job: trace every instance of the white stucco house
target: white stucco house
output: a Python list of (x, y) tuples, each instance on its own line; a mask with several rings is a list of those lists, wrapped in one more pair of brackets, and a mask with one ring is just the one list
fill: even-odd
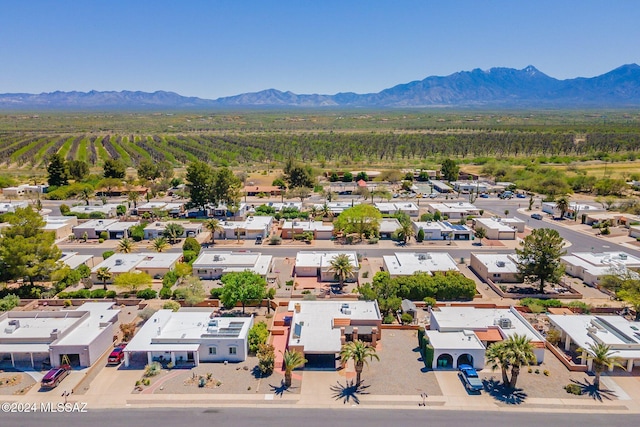
[(176, 312), (164, 309), (157, 311), (141, 328), (127, 345), (124, 351), (124, 364), (128, 367), (133, 362), (142, 366), (157, 361), (171, 363), (175, 366), (186, 365), (197, 366), (201, 362), (241, 362), (245, 360), (248, 354), (248, 345), (247, 338), (249, 330), (253, 325), (253, 317), (214, 317), (210, 309), (183, 309)]

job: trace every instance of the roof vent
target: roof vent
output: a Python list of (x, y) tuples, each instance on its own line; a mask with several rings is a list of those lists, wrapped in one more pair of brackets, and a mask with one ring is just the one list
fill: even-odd
[(220, 255), (217, 255), (217, 254), (213, 256), (213, 261), (220, 261), (221, 257), (220, 259)]
[(626, 253), (621, 253), (620, 252), (619, 257), (621, 260), (626, 260), (628, 257)]
[(13, 319), (8, 322), (8, 326), (4, 330), (6, 334), (11, 334), (16, 330), (18, 329), (20, 325), (18, 319)]
[(427, 258), (426, 254), (418, 254), (418, 260), (426, 260)]
[(508, 329), (512, 328), (512, 323), (511, 319), (507, 318), (502, 318), (498, 319), (498, 326), (499, 326), (503, 329)]
[(116, 259), (115, 261), (115, 265), (118, 266), (125, 264), (123, 263), (125, 262), (121, 259)]
[(505, 267), (505, 262), (503, 261), (497, 261), (496, 264), (499, 267)]

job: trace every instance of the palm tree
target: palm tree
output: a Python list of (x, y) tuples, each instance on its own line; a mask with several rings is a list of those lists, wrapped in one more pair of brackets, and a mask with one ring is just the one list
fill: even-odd
[(560, 219), (563, 219), (566, 213), (569, 211), (570, 207), (570, 203), (568, 198), (567, 195), (562, 196), (556, 200), (556, 208), (560, 213)]
[(332, 218), (334, 215), (332, 211), (327, 203), (324, 203), (321, 208), (320, 210), (320, 214), (321, 214), (323, 218)]
[[(492, 368), (501, 367), (503, 376), (503, 381), (505, 385), (512, 389), (516, 386), (517, 379), (519, 375), (521, 366), (535, 363), (537, 359), (533, 351), (533, 347), (529, 338), (525, 335), (514, 334), (504, 341), (492, 345), (487, 353), (487, 357), (493, 364)], [(511, 368), (511, 379), (507, 381), (506, 369)]]
[(399, 238), (406, 244), (410, 238), (414, 236), (415, 235), (415, 231), (414, 230), (411, 222), (401, 222), (401, 226), (400, 227), (396, 232)]
[(96, 272), (96, 278), (101, 281), (103, 285), (103, 289), (105, 290), (107, 289), (106, 282), (111, 279), (112, 275), (108, 267), (100, 267)]
[(328, 271), (334, 273), (334, 278), (338, 279), (341, 290), (346, 280), (352, 276), (354, 272), (354, 267), (351, 262), (351, 260), (347, 254), (339, 254), (333, 258), (330, 262), (330, 266)]
[(117, 248), (117, 252), (126, 254), (131, 253), (134, 251), (134, 241), (126, 237), (119, 241)]
[(225, 231), (221, 223), (218, 219), (208, 219), (204, 224), (205, 229), (210, 232), (211, 236), (211, 245), (215, 244), (215, 233)]
[(133, 202), (134, 206), (134, 209), (137, 209), (137, 203), (140, 199), (140, 195), (138, 192), (134, 191), (130, 191), (128, 194), (127, 198), (129, 202)]
[(157, 237), (151, 241), (150, 249), (152, 249), (156, 252), (160, 253), (163, 252), (169, 248), (170, 246), (166, 238), (164, 237)]
[(308, 361), (304, 358), (303, 354), (295, 350), (286, 350), (283, 354), (283, 360), (285, 371), (284, 373), (285, 377), (285, 387), (290, 387), (292, 382), (292, 371), (304, 365)]
[(617, 352), (611, 350), (611, 346), (601, 343), (590, 344), (588, 349), (582, 349), (583, 354), (585, 355), (587, 360), (591, 360), (593, 363), (593, 369), (595, 376), (594, 381), (594, 385), (598, 391), (599, 390), (601, 373), (607, 368), (619, 367), (624, 369), (624, 367), (620, 362), (618, 357), (612, 355)]
[(356, 384), (360, 386), (361, 380), (361, 375), (364, 365), (368, 364), (367, 359), (373, 360), (374, 359), (379, 360), (379, 357), (376, 353), (376, 349), (367, 343), (360, 340), (356, 340), (343, 345), (340, 354), (341, 360), (343, 364), (353, 359), (356, 373)]
[(174, 223), (168, 223), (163, 232), (163, 236), (168, 238), (170, 244), (174, 244), (185, 232), (184, 228), (180, 224)]
[(313, 204), (309, 210), (309, 216), (311, 220), (315, 220), (315, 219), (319, 212), (319, 209), (314, 205)]
[(84, 187), (83, 187), (79, 195), (78, 194), (79, 199), (80, 199), (85, 202), (87, 206), (89, 205), (89, 201), (94, 197), (94, 193), (92, 189), (86, 186)]
[(477, 227), (474, 234), (476, 238), (477, 238), (480, 240), (480, 244), (482, 247), (482, 239), (486, 237), (486, 229), (482, 227)]

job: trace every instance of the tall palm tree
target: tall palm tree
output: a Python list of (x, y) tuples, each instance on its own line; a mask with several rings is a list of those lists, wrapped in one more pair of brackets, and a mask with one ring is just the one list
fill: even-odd
[(126, 237), (119, 241), (117, 248), (117, 252), (126, 254), (131, 253), (134, 251), (134, 241)]
[(107, 289), (106, 282), (111, 279), (112, 275), (108, 267), (100, 267), (96, 272), (96, 278), (101, 281), (103, 285), (103, 289), (105, 290)]
[(570, 207), (570, 203), (567, 195), (563, 195), (555, 201), (556, 203), (556, 209), (559, 210), (560, 214), (560, 219), (563, 219), (566, 213), (569, 211)]
[(134, 207), (134, 209), (137, 209), (137, 203), (140, 199), (140, 195), (138, 192), (134, 191), (130, 191), (127, 196), (127, 199), (128, 201), (133, 203)]
[(397, 233), (399, 238), (406, 244), (410, 238), (414, 236), (415, 235), (415, 231), (414, 230), (411, 222), (400, 222), (400, 228), (395, 232)]
[[(514, 334), (507, 339), (501, 342), (492, 345), (487, 352), (487, 357), (493, 364), (492, 368), (501, 367), (503, 378), (503, 383), (511, 389), (515, 388), (520, 371), (520, 367), (537, 361), (530, 339), (524, 335)], [(511, 372), (511, 378), (509, 381), (506, 370), (510, 368)]]
[(308, 361), (304, 358), (303, 354), (295, 350), (286, 350), (283, 354), (283, 362), (285, 370), (284, 374), (285, 376), (285, 387), (290, 387), (292, 382), (292, 371), (304, 365)]
[(330, 266), (328, 271), (334, 273), (334, 278), (338, 279), (340, 287), (341, 289), (344, 285), (345, 281), (351, 277), (354, 272), (354, 268), (348, 255), (344, 254), (339, 254), (333, 258), (330, 262)]
[(321, 208), (320, 210), (320, 214), (321, 214), (323, 218), (327, 218), (331, 219), (334, 215), (332, 211), (327, 203), (324, 203)]
[(311, 220), (315, 220), (315, 219), (319, 212), (319, 209), (314, 205), (313, 204), (309, 210), (309, 216)]
[(367, 343), (360, 340), (357, 340), (344, 344), (340, 352), (340, 357), (343, 364), (353, 359), (356, 373), (356, 384), (360, 386), (361, 380), (361, 374), (365, 364), (368, 364), (367, 359), (371, 360), (375, 359), (379, 361), (379, 357), (376, 352), (376, 349)]
[(157, 237), (151, 241), (150, 249), (154, 250), (154, 251), (159, 253), (163, 252), (169, 248), (170, 246), (166, 238), (164, 237)]
[(180, 224), (174, 223), (168, 223), (163, 232), (163, 236), (167, 238), (170, 244), (174, 244), (185, 232), (184, 228)]
[(593, 369), (595, 376), (594, 381), (594, 385), (598, 391), (599, 390), (601, 373), (607, 368), (617, 367), (624, 368), (624, 367), (620, 362), (618, 357), (613, 355), (617, 352), (611, 350), (611, 346), (601, 343), (596, 344), (589, 344), (589, 349), (583, 349), (582, 351), (587, 360), (592, 360), (593, 364)]
[(218, 219), (208, 219), (204, 224), (205, 229), (210, 232), (211, 236), (210, 235), (212, 245), (215, 244), (215, 235), (216, 233), (224, 231), (224, 229), (221, 223)]

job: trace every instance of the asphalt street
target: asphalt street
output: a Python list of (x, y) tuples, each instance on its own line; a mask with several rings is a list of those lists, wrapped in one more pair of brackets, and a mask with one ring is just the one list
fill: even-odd
[(92, 410), (89, 408), (87, 413), (51, 413), (3, 414), (0, 423), (4, 427), (49, 427), (122, 426), (126, 425), (145, 426), (189, 426), (300, 427), (355, 426), (360, 425), (369, 427), (410, 426), (424, 425), (433, 426), (463, 426), (486, 427), (504, 426), (537, 427), (541, 425), (554, 426), (637, 426), (637, 415), (607, 414), (586, 414), (575, 411), (568, 413), (554, 413), (514, 411), (489, 412), (436, 410), (429, 407), (413, 410), (375, 409), (360, 406), (337, 409), (275, 409), (242, 408), (204, 409), (200, 408), (167, 410), (159, 409)]

